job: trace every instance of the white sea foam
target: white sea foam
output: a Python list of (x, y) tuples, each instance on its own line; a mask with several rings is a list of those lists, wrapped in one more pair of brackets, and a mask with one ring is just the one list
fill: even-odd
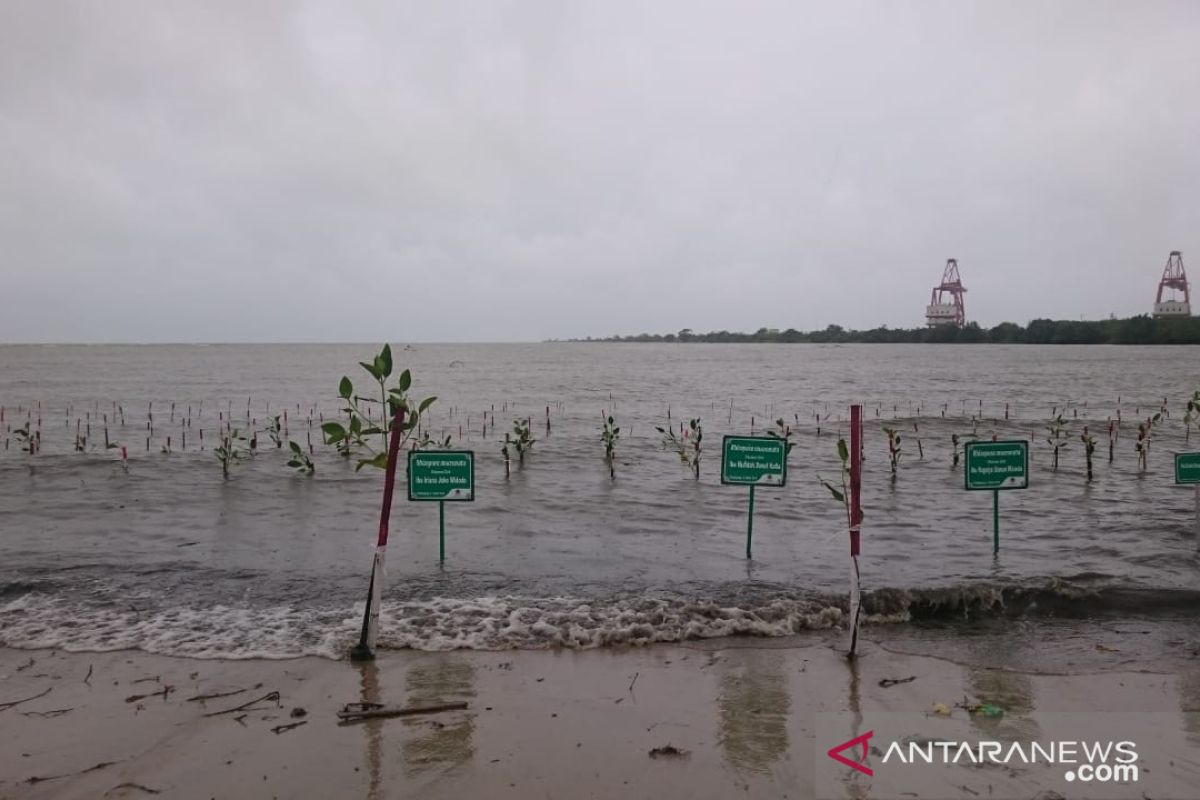
[[(599, 602), (566, 597), (534, 598), (507, 596), (464, 600), (440, 598), (418, 602), (384, 601), (378, 646), (385, 649), (413, 648), (418, 650), (592, 648), (614, 645), (638, 645), (739, 635), (781, 636), (839, 625), (844, 615), (840, 609), (796, 599), (776, 599), (750, 609), (676, 598), (631, 598)], [(277, 659), (305, 656), (340, 658), (357, 639), (364, 607), (304, 609), (284, 606), (261, 608), (247, 606), (175, 607), (152, 611), (77, 607), (63, 600), (30, 593), (0, 606), (0, 644), (19, 648), (59, 648), (71, 651), (106, 651), (128, 649), (194, 658)]]

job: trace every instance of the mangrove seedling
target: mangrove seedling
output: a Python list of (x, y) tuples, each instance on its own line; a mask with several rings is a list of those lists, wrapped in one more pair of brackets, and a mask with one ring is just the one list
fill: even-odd
[(287, 465), (302, 474), (312, 475), (315, 471), (315, 467), (309, 455), (297, 442), (289, 440), (290, 457)]
[(511, 443), (517, 454), (519, 463), (523, 465), (523, 460), (526, 453), (530, 451), (537, 440), (531, 436), (529, 419), (515, 419), (513, 423), (512, 439)]
[(271, 440), (275, 445), (277, 449), (282, 448), (282, 429), (280, 416), (274, 416), (266, 429)]
[(31, 454), (35, 453), (35, 448), (34, 439), (30, 431), (30, 423), (27, 421), (22, 427), (14, 427), (11, 432), (16, 439), (22, 451)]
[(977, 441), (979, 437), (974, 433), (961, 435), (957, 434), (951, 434), (952, 453), (953, 457), (952, 464), (952, 469), (956, 468), (959, 464), (960, 458), (965, 451), (965, 444), (969, 442)]
[[(412, 432), (417, 429), (420, 417), (437, 398), (428, 397), (414, 407), (407, 396), (412, 382), (411, 372), (407, 369), (400, 373), (395, 386), (389, 388), (387, 384), (393, 370), (393, 360), (390, 345), (385, 344), (371, 362), (359, 362), (378, 385), (379, 398), (357, 395), (349, 377), (343, 376), (338, 387), (338, 394), (345, 404), (343, 410), (348, 416), (348, 423), (324, 422), (321, 427), (325, 443), (336, 445), (340, 454), (347, 457), (353, 452), (362, 453), (355, 470), (370, 466), (382, 469), (386, 468), (389, 440), (393, 426), (390, 422), (401, 407), (406, 411), (403, 428), (395, 433), (401, 437), (401, 447)], [(368, 409), (373, 406), (379, 409), (381, 421), (377, 424)], [(367, 440), (379, 435), (381, 449), (377, 450)]]
[(420, 438), (412, 445), (413, 449), (419, 450), (440, 449), (450, 449), (452, 446), (452, 436), (448, 434), (439, 439), (432, 438), (427, 429), (421, 433)]
[(1137, 440), (1135, 444), (1135, 449), (1137, 453), (1140, 471), (1145, 471), (1147, 467), (1147, 460), (1150, 447), (1150, 443), (1153, 431), (1153, 426), (1161, 420), (1162, 416), (1160, 412), (1149, 418), (1143, 423), (1139, 423)]
[(849, 489), (850, 468), (849, 461), (849, 451), (845, 438), (839, 437), (835, 448), (841, 464), (839, 475), (839, 481), (837, 485), (825, 479), (818, 474), (818, 480), (830, 493), (833, 499), (843, 505), (846, 514), (848, 527), (853, 526)]
[(896, 429), (884, 426), (883, 429), (888, 438), (888, 443), (892, 480), (896, 478), (898, 463), (901, 457), (901, 437), (899, 433)]
[(656, 430), (662, 435), (662, 444), (664, 448), (674, 451), (679, 458), (681, 465), (692, 470), (695, 480), (699, 479), (702, 450), (702, 425), (699, 418), (690, 419), (688, 426), (681, 436), (677, 436), (670, 427), (665, 428), (656, 426)]
[(230, 428), (222, 437), (221, 444), (214, 451), (215, 456), (221, 464), (224, 479), (228, 479), (230, 467), (235, 463), (250, 456), (250, 452), (246, 444), (246, 439), (239, 430)]
[(765, 433), (768, 437), (785, 441), (785, 455), (789, 455), (795, 444), (792, 440), (793, 432), (790, 426), (786, 425), (783, 418), (780, 418), (775, 421), (775, 427), (767, 429)]
[(1191, 398), (1186, 402), (1186, 412), (1184, 417), (1185, 427), (1185, 441), (1190, 441), (1190, 431), (1193, 426), (1200, 428), (1200, 390), (1196, 390)]
[(604, 447), (604, 457), (610, 472), (610, 478), (615, 479), (615, 448), (620, 436), (620, 427), (615, 425), (614, 416), (610, 415), (605, 418), (601, 431), (600, 437)]
[(1149, 446), (1149, 427), (1148, 423), (1139, 423), (1137, 439), (1135, 443), (1135, 450), (1137, 454), (1139, 470), (1142, 471), (1146, 470), (1147, 457)]
[(1093, 480), (1093, 457), (1096, 447), (1096, 438), (1090, 434), (1086, 425), (1080, 438), (1084, 445), (1086, 461), (1087, 481), (1090, 482)]
[(1053, 470), (1057, 472), (1059, 461), (1059, 456), (1060, 452), (1068, 447), (1068, 439), (1066, 435), (1066, 425), (1061, 414), (1054, 418), (1049, 426), (1047, 426), (1048, 436), (1046, 440), (1052, 449), (1053, 455)]

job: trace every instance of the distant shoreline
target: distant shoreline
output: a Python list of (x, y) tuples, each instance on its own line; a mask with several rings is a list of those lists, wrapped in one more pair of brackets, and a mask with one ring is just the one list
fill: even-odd
[(848, 330), (838, 325), (829, 325), (823, 330), (803, 332), (793, 329), (785, 330), (762, 328), (753, 333), (723, 331), (698, 333), (686, 328), (676, 333), (621, 336), (563, 340), (569, 342), (701, 343), (793, 343), (1018, 344), (1111, 345), (1200, 345), (1200, 317), (1156, 318), (1142, 315), (1130, 318), (1088, 321), (1037, 319), (1024, 326), (1008, 321), (987, 329), (971, 321), (961, 328), (953, 325), (907, 329), (880, 327), (868, 330)]

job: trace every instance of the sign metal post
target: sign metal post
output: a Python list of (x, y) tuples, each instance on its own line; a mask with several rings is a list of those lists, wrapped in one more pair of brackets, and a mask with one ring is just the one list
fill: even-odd
[(1195, 485), (1195, 531), (1198, 547), (1200, 547), (1200, 452), (1175, 453), (1175, 484), (1180, 485)]
[(445, 502), (469, 502), (474, 500), (474, 451), (456, 450), (409, 451), (408, 478), (409, 501), (437, 501), (439, 505), (439, 563), (445, 563)]
[(752, 547), (754, 493), (757, 486), (783, 487), (786, 482), (787, 460), (787, 442), (781, 437), (726, 436), (723, 440), (721, 478), (722, 484), (749, 486), (749, 495), (746, 548), (746, 558), (751, 559)]
[(1029, 467), (1028, 442), (1021, 440), (1003, 441), (967, 442), (964, 449), (965, 468), (964, 472), (965, 488), (969, 490), (990, 490), (993, 494), (993, 553), (998, 554), (1000, 525), (999, 506), (999, 492), (1003, 490), (1026, 489), (1029, 483)]

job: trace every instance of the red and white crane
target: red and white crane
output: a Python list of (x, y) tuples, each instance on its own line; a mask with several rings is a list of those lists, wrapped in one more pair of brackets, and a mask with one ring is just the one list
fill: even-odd
[(1158, 287), (1153, 313), (1154, 318), (1171, 317), (1186, 317), (1191, 316), (1189, 286), (1180, 251), (1171, 251)]
[(963, 295), (967, 290), (962, 284), (956, 259), (947, 259), (941, 283), (933, 288), (930, 301), (926, 311), (927, 326), (954, 325), (961, 328), (965, 323), (965, 309)]

